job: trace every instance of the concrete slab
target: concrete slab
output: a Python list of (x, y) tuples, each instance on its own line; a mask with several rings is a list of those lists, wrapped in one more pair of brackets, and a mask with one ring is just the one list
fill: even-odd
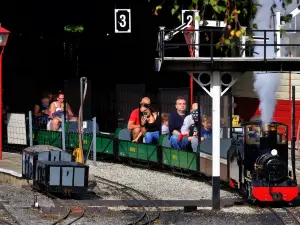
[(1, 160), (0, 161), (0, 172), (5, 173), (7, 173), (20, 178), (22, 177), (22, 155), (18, 153), (15, 153), (3, 152), (2, 157), (3, 155), (3, 159)]

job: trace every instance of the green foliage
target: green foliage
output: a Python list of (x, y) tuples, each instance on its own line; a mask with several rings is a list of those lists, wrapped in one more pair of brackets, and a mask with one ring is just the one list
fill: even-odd
[[(158, 5), (157, 5), (154, 11), (154, 15), (159, 15), (158, 12), (160, 10), (164, 7), (171, 8), (171, 15), (175, 16), (181, 21), (181, 10), (182, 5), (189, 4), (188, 9), (190, 10), (195, 9), (200, 11), (200, 17), (194, 19), (201, 20), (209, 20), (209, 19), (222, 20), (226, 23), (226, 27), (224, 28), (219, 41), (216, 46), (217, 48), (222, 50), (222, 46), (234, 47), (237, 40), (246, 35), (246, 30), (244, 26), (248, 27), (247, 32), (251, 33), (253, 29), (259, 29), (258, 25), (252, 23), (252, 22), (256, 15), (258, 8), (262, 5), (258, 4), (258, 0), (201, 0), (203, 1), (195, 0), (159, 0), (162, 2)], [(292, 3), (294, 0), (282, 0), (281, 3), (283, 8)], [(286, 23), (290, 22), (291, 18), (287, 16), (283, 18)], [(272, 8), (276, 8), (277, 6), (274, 2)], [(203, 17), (208, 14), (209, 14), (208, 19)], [(205, 40), (209, 40), (208, 35)], [(149, 3), (152, 0), (148, 0)], [(208, 11), (210, 13), (204, 13)]]
[(82, 33), (84, 30), (84, 26), (82, 25), (67, 25), (64, 27), (64, 31), (66, 32), (77, 33)]

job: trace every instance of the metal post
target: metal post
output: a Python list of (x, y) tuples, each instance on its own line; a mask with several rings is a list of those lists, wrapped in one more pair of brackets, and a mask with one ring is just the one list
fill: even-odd
[(281, 25), (280, 24), (280, 11), (277, 11), (276, 14), (276, 31), (277, 29), (276, 36), (276, 41), (277, 45), (276, 48), (276, 57), (280, 57), (281, 55), (281, 46), (277, 46), (281, 43), (280, 32)]
[(94, 117), (93, 120), (93, 162), (96, 167), (96, 117)]
[(29, 132), (30, 142), (30, 146), (33, 146), (33, 124), (32, 115), (32, 111), (29, 111)]
[(164, 42), (165, 32), (165, 28), (164, 26), (160, 26), (159, 28), (160, 36), (159, 51), (160, 58), (163, 60), (164, 56)]
[(232, 131), (233, 131), (232, 127), (233, 109), (233, 97), (231, 92), (230, 91), (228, 100), (229, 102), (229, 109), (228, 107), (229, 113), (229, 137), (232, 138), (233, 138)]
[(62, 128), (62, 134), (61, 132), (62, 140), (62, 150), (66, 151), (64, 150), (66, 150), (65, 143), (65, 124), (64, 115), (62, 115), (62, 126), (61, 124)]
[(246, 38), (247, 37), (243, 36), (242, 35), (241, 42), (242, 48), (241, 46), (242, 52), (242, 57), (246, 57), (246, 45), (245, 47), (246, 42)]
[[(200, 26), (200, 19), (199, 10), (195, 10), (194, 14), (194, 18), (195, 32), (194, 31), (195, 38), (194, 55), (190, 57), (199, 57), (200, 49), (200, 30), (199, 32)], [(192, 77), (190, 77), (190, 104), (192, 105), (194, 102), (194, 85), (193, 87), (194, 81)]]
[[(2, 156), (3, 142), (3, 125), (2, 127), (3, 123), (3, 105), (1, 105), (0, 110), (0, 129), (1, 133), (0, 138), (0, 160), (2, 160)], [(2, 61), (3, 47), (0, 54), (0, 103), (3, 104), (3, 98), (2, 93), (3, 95), (2, 86)]]
[(80, 127), (82, 130), (83, 126), (83, 83), (85, 78), (83, 77), (81, 77), (80, 80), (80, 101), (81, 105), (80, 116), (79, 114), (80, 118)]
[(199, 12), (200, 11), (196, 10), (194, 16), (195, 16), (194, 20), (195, 28), (195, 54), (194, 52), (195, 57), (199, 57), (200, 48), (199, 43), (200, 45), (200, 34), (199, 30), (200, 28), (200, 21)]
[(212, 77), (212, 108), (213, 112), (212, 125), (212, 165), (212, 187), (213, 185), (212, 202), (213, 210), (220, 210), (220, 108), (221, 86), (221, 79), (220, 72), (218, 71), (214, 71)]
[(295, 144), (296, 140), (295, 131), (295, 123), (296, 117), (295, 112), (296, 114), (295, 107), (295, 86), (292, 86), (292, 118), (292, 122), (291, 145), (291, 158), (293, 174), (293, 179), (296, 180), (296, 175), (295, 154)]

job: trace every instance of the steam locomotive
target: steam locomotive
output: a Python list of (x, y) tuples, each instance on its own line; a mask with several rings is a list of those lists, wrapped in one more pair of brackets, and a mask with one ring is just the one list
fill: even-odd
[(295, 171), (290, 171), (288, 165), (288, 126), (280, 123), (272, 123), (262, 126), (261, 122), (251, 122), (243, 125), (242, 132), (235, 133), (234, 143), (228, 153), (228, 168), (230, 180), (229, 181), (230, 186), (234, 188), (239, 188), (244, 190), (248, 200), (257, 200), (266, 202), (275, 201), (285, 201), (289, 202), (295, 199), (298, 195), (298, 188), (295, 176)]

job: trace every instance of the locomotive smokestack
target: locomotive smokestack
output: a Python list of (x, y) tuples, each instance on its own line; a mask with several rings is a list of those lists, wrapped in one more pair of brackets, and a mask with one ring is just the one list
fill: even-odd
[(276, 126), (272, 125), (266, 123), (263, 127), (264, 133), (263, 131), (264, 135), (260, 138), (260, 148), (262, 152), (267, 153), (265, 152), (269, 152), (273, 149), (276, 149), (277, 145), (277, 131)]

